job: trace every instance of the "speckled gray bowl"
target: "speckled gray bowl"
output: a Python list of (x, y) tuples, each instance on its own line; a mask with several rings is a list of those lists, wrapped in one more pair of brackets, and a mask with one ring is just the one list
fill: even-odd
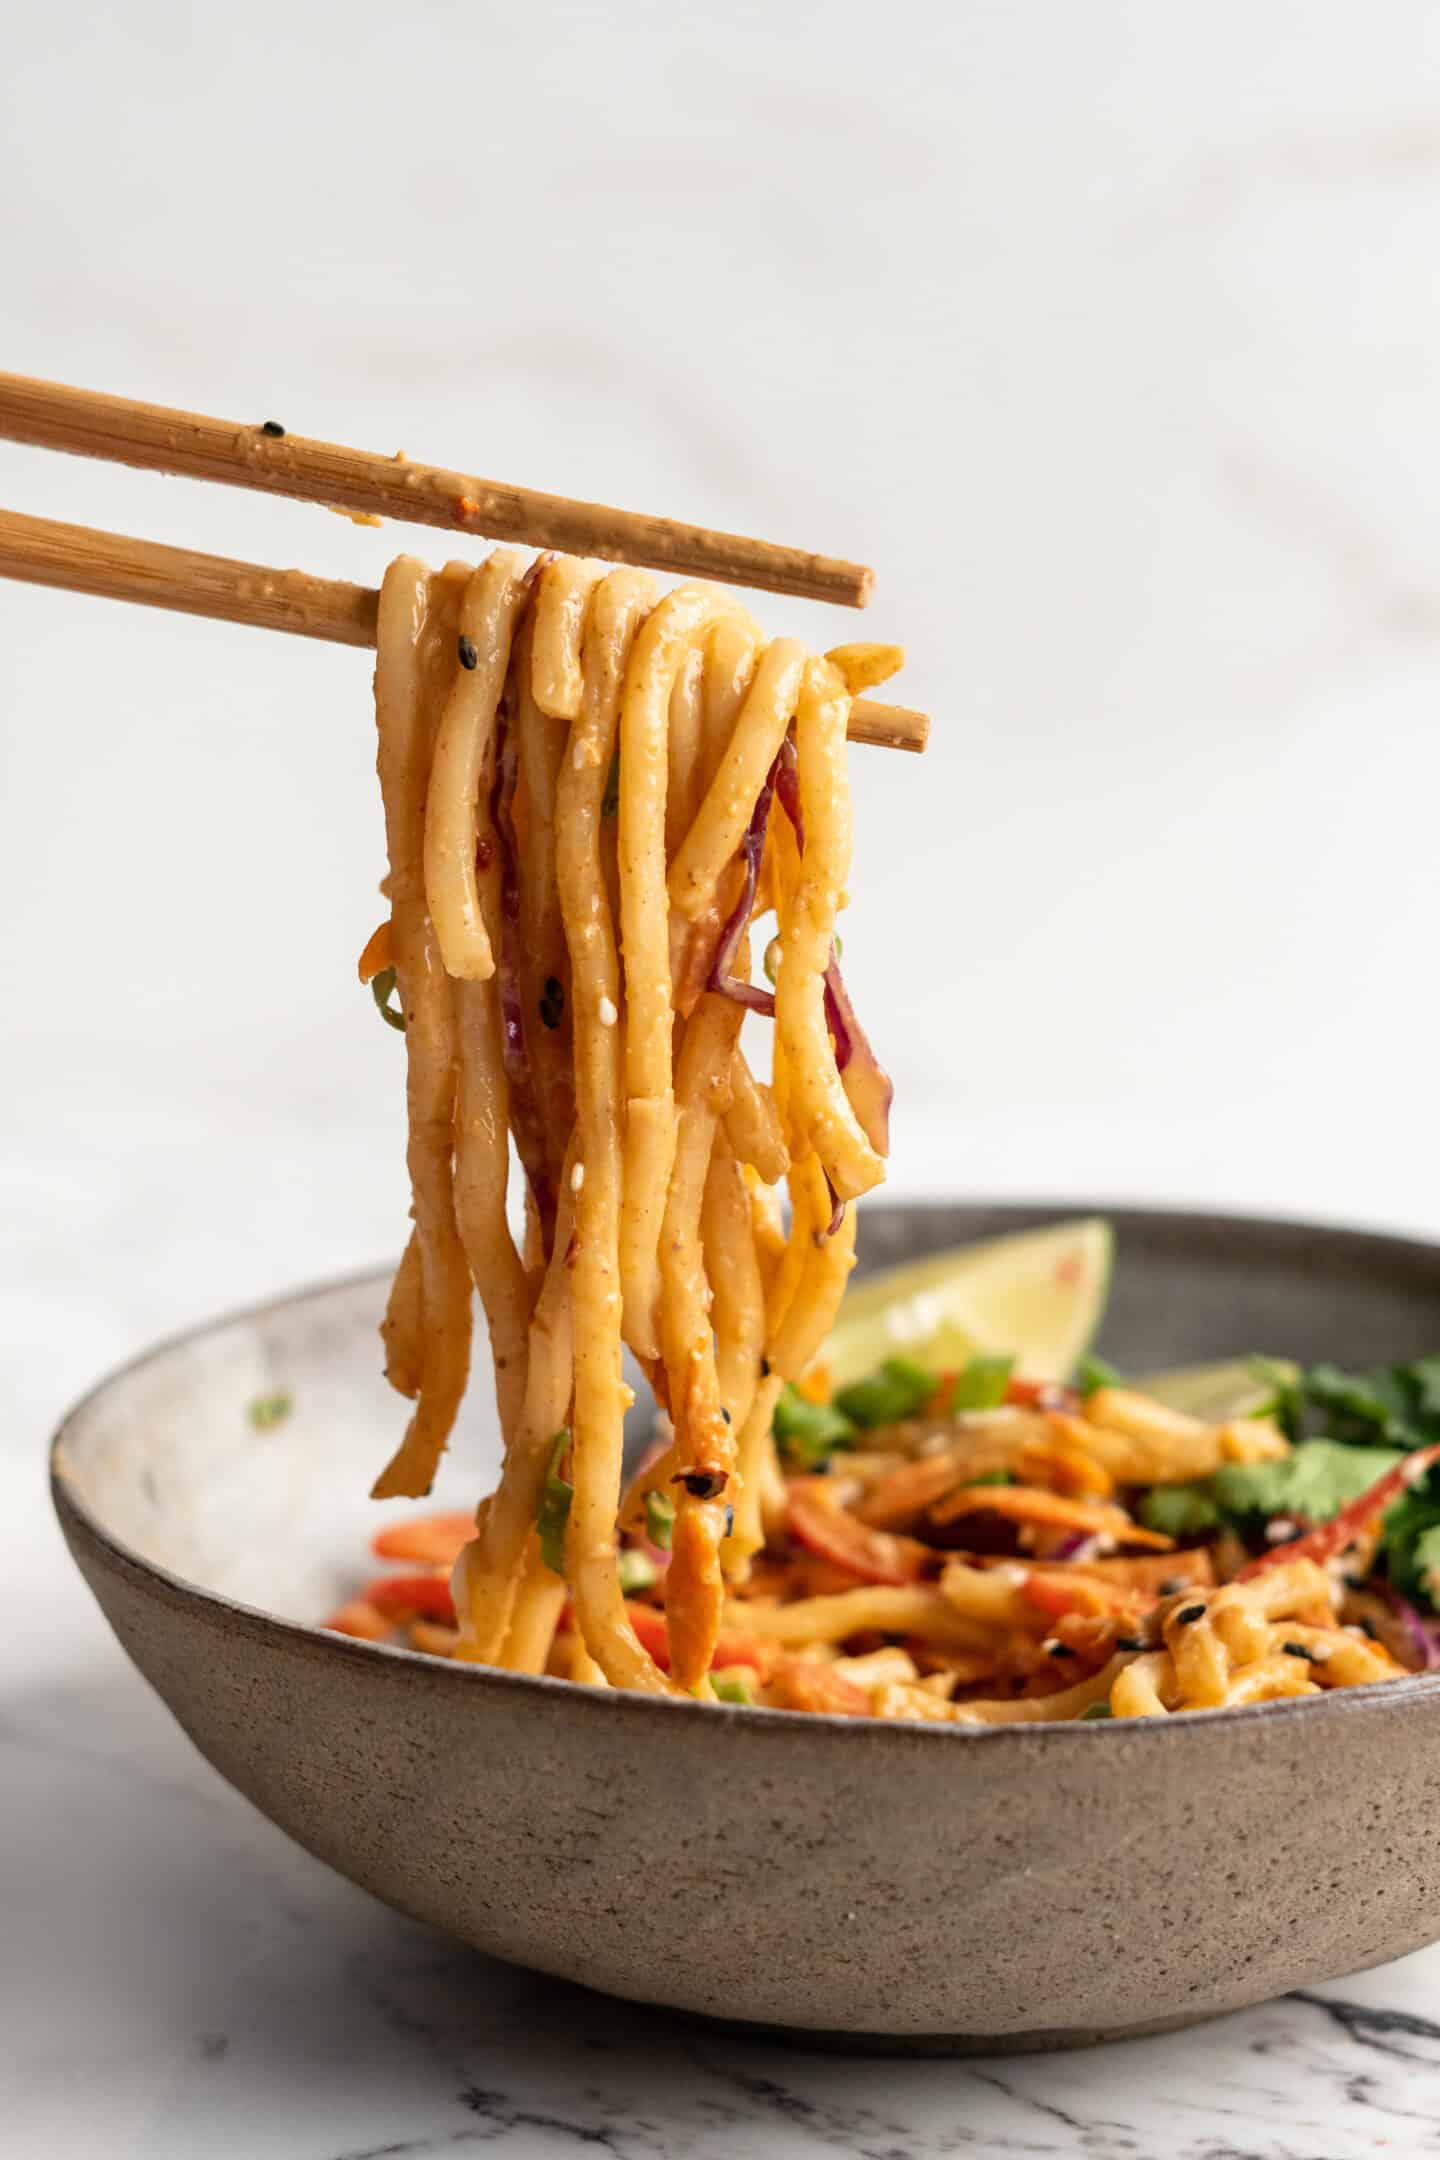
[[(1440, 1677), (1162, 1723), (1033, 1727), (976, 1733), (658, 1702), (466, 1668), (323, 1635), (306, 1626), (352, 1583), (376, 1519), (363, 1490), (394, 1437), (399, 1409), (379, 1378), (375, 1332), (385, 1285), (373, 1277), (305, 1293), (162, 1347), (98, 1388), (66, 1421), (53, 1447), (55, 1501), (73, 1553), (123, 1645), (212, 1764), (301, 1844), (395, 1906), (504, 1957), (619, 1995), (723, 2019), (903, 2048), (1026, 2048), (1079, 2042), (1180, 2024), (1373, 1964), (1439, 1937)], [(1151, 1366), (1257, 1348), (1364, 1363), (1434, 1349), (1440, 1339), (1440, 1247), (1292, 1225), (1114, 1210), (1121, 1259), (1104, 1346), (1119, 1361)], [(1056, 1208), (875, 1207), (864, 1218), (869, 1265), (1054, 1217)], [(460, 1436), (439, 1497), (473, 1497), (493, 1464), (493, 1432), (475, 1423)], [(279, 1387), (295, 1397), (289, 1420), (257, 1433), (246, 1406)]]

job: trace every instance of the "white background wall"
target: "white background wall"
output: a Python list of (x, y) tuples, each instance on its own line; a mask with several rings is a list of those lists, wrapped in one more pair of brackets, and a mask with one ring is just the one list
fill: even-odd
[[(239, 11), (136, 4), (83, 18), (11, 0), (0, 81), (0, 364), (75, 381), (862, 556), (882, 573), (869, 624), (911, 648), (900, 692), (937, 714), (926, 762), (858, 752), (859, 862), (846, 972), (899, 1085), (896, 1178), (902, 1188), (1154, 1195), (1440, 1227), (1434, 1124), (1440, 656), (1440, 12), (1416, 0), (1363, 10), (1342, 0), (1127, 0), (723, 6), (251, 5)], [(278, 1283), (389, 1254), (402, 1229), (397, 1046), (353, 980), (382, 862), (365, 655), (1, 585), (5, 1333), (27, 1424), (141, 1335)], [(441, 536), (362, 531), (316, 510), (0, 446), (0, 503), (217, 551), (374, 580), (387, 553)], [(765, 618), (828, 641), (854, 619), (762, 601)]]

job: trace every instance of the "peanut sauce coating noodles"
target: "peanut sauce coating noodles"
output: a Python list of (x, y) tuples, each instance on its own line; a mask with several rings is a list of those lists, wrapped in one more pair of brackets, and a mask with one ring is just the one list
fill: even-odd
[[(899, 667), (896, 648), (853, 644), (821, 656), (763, 633), (734, 594), (695, 583), (662, 594), (643, 572), (499, 547), (479, 568), (394, 562), (380, 596), (376, 698), (390, 906), (359, 967), (404, 1042), (413, 1226), (382, 1323), (386, 1376), (415, 1409), (375, 1495), (426, 1495), (468, 1383), (475, 1293), (488, 1328), (504, 1454), (499, 1483), (474, 1512), (389, 1523), (373, 1547), (392, 1566), (328, 1624), (463, 1660), (668, 1696), (961, 1725), (1142, 1718), (1308, 1696), (1440, 1665), (1440, 1358), (1360, 1376), (1266, 1365), (1265, 1384), (1202, 1417), (1087, 1360), (1073, 1373), (982, 1354), (958, 1363), (894, 1353), (886, 1304), (876, 1369), (832, 1379), (837, 1314), (855, 1258), (855, 1201), (884, 1178), (891, 1091), (842, 980), (837, 919), (848, 898), (851, 840), (846, 738), (851, 700)], [(625, 1484), (623, 1347), (638, 1359), (660, 1406), (660, 1436)]]
[[(596, 1683), (708, 1697), (728, 1599), (744, 1584), (783, 1486), (769, 1423), (781, 1384), (798, 1379), (829, 1329), (854, 1257), (853, 1199), (883, 1178), (884, 1116), (858, 1117), (846, 1071), (865, 1072), (872, 1099), (887, 1106), (889, 1090), (864, 1040), (826, 1030), (851, 847), (844, 736), (852, 697), (900, 664), (894, 648), (851, 646), (826, 659), (790, 639), (767, 641), (734, 594), (694, 583), (661, 595), (642, 573), (499, 548), (474, 572), (397, 560), (382, 585), (375, 685), (391, 917), (367, 946), (362, 974), (393, 981), (405, 1035), (413, 1228), (383, 1323), (387, 1376), (416, 1405), (402, 1443), (375, 1483), (377, 1497), (428, 1492), (469, 1371), (472, 1291), (478, 1292), (490, 1338), (505, 1459), (453, 1568), (454, 1655), (520, 1671), (547, 1670), (564, 1617), (567, 1669)], [(622, 1343), (638, 1357), (669, 1422), (660, 1458), (624, 1494)], [(666, 1540), (664, 1629), (635, 1617), (636, 1556), (618, 1535), (622, 1513)], [(757, 1078), (740, 1037), (749, 1010), (773, 1015), (789, 1078), (781, 1091)], [(750, 922), (773, 911), (779, 963), (775, 992), (751, 984)], [(514, 1158), (523, 1181), (526, 1233), (518, 1246), (506, 1216)], [(789, 1233), (779, 1231), (774, 1188), (783, 1179), (792, 1205)], [(784, 753), (795, 771), (787, 810), (775, 777)]]

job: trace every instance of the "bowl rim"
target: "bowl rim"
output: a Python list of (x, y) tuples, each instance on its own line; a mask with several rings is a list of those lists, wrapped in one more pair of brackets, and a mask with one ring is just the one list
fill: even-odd
[[(363, 1641), (285, 1617), (207, 1587), (142, 1555), (103, 1523), (77, 1491), (65, 1451), (71, 1435), (108, 1393), (133, 1375), (194, 1342), (286, 1309), (390, 1279), (392, 1263), (314, 1281), (203, 1319), (159, 1338), (102, 1375), (64, 1412), (47, 1445), (51, 1498), (63, 1531), (88, 1543), (102, 1563), (174, 1605), (199, 1608), (216, 1621), (305, 1655), (366, 1661), (373, 1673), (398, 1679), (418, 1669), (431, 1688), (484, 1688), (556, 1705), (586, 1706), (578, 1714), (739, 1718), (748, 1732), (827, 1734), (829, 1745), (925, 1745), (949, 1742), (996, 1746), (1084, 1733), (1091, 1744), (1100, 1736), (1148, 1745), (1241, 1722), (1401, 1713), (1420, 1696), (1440, 1696), (1440, 1670), (1289, 1699), (1180, 1713), (1168, 1718), (1037, 1720), (974, 1726), (927, 1720), (880, 1720), (834, 1713), (801, 1712), (588, 1686), (556, 1676), (513, 1673), (496, 1667), (437, 1658), (409, 1647)], [(1053, 1221), (1104, 1216), (1122, 1237), (1125, 1224), (1205, 1226), (1207, 1230), (1338, 1237), (1352, 1252), (1411, 1262), (1440, 1261), (1440, 1240), (1302, 1219), (1181, 1207), (968, 1197), (889, 1201), (888, 1206), (922, 1214), (964, 1207)]]

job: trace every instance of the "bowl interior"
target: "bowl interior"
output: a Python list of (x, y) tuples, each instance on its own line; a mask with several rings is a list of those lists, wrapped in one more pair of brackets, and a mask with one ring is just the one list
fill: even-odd
[[(376, 1330), (388, 1286), (376, 1276), (305, 1293), (162, 1347), (101, 1386), (68, 1420), (55, 1445), (57, 1496), (70, 1547), (127, 1651), (219, 1772), (309, 1850), (388, 1902), (485, 1950), (608, 1992), (729, 2020), (943, 2048), (1042, 2047), (1181, 2023), (1394, 1955), (1440, 1935), (1440, 1883), (1427, 1797), (1440, 1779), (1440, 1678), (1166, 1720), (1019, 1726), (989, 1732), (682, 1704), (500, 1673), (325, 1636), (310, 1626), (364, 1579), (367, 1538), (383, 1513), (364, 1497), (407, 1414), (380, 1377)], [(1440, 1299), (1440, 1249), (1292, 1226), (1119, 1211), (1119, 1268), (1103, 1349), (1132, 1369), (1254, 1348), (1367, 1362), (1432, 1348)], [(1054, 1217), (1054, 1208), (871, 1208), (861, 1233), (870, 1265)], [(486, 1388), (477, 1384), (435, 1499), (465, 1506), (493, 1480), (497, 1442)], [(1156, 1920), (1117, 1953), (1117, 1915), (1140, 1911)], [(292, 1407), (279, 1421), (255, 1420), (253, 1405), (282, 1394)]]
[[(312, 1622), (353, 1592), (366, 1566), (367, 1541), (383, 1520), (413, 1512), (415, 1502), (372, 1503), (368, 1485), (400, 1437), (408, 1408), (382, 1380), (377, 1334), (389, 1278), (370, 1275), (294, 1296), (163, 1345), (103, 1385), (66, 1425), (56, 1462), (72, 1496), (106, 1535), (181, 1579), (290, 1620)], [(1404, 1241), (1300, 1226), (1147, 1211), (1109, 1210), (1118, 1238), (1115, 1282), (1100, 1347), (1123, 1368), (1137, 1369), (1256, 1350), (1366, 1364), (1433, 1349), (1440, 1309), (1440, 1252)], [(862, 1211), (861, 1268), (1093, 1210), (1077, 1208), (886, 1204)], [(490, 1392), (479, 1369), (433, 1495), (434, 1506), (469, 1507), (493, 1482), (500, 1444)], [(279, 1397), (290, 1407), (269, 1423), (255, 1406)], [(643, 1402), (632, 1415), (637, 1438), (649, 1418)]]

